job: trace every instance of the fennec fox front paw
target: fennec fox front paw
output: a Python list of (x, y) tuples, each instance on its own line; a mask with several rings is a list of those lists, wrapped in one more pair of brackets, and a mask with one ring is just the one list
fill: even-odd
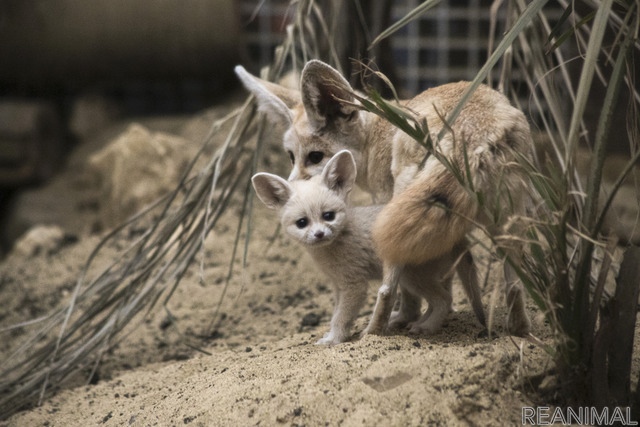
[(410, 319), (399, 311), (393, 311), (390, 316), (388, 326), (389, 329), (394, 330), (402, 329), (408, 326), (411, 321), (416, 319)]
[(440, 330), (446, 319), (449, 309), (441, 307), (433, 309), (430, 307), (425, 314), (425, 315), (416, 321), (408, 325), (409, 333), (417, 335), (432, 335)]
[(346, 335), (334, 334), (333, 332), (329, 332), (324, 335), (324, 337), (318, 340), (315, 344), (318, 345), (327, 345), (329, 346), (342, 343), (348, 341), (349, 337)]
[(369, 325), (363, 330), (361, 334), (361, 338), (367, 335), (371, 335), (380, 336), (384, 335), (385, 331), (385, 327), (381, 325)]

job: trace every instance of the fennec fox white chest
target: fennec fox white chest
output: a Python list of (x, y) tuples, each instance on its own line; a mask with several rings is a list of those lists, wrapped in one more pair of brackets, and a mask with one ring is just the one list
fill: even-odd
[[(384, 206), (349, 207), (348, 196), (355, 181), (356, 165), (349, 151), (340, 151), (328, 162), (321, 174), (308, 180), (289, 182), (275, 175), (264, 173), (256, 174), (252, 179), (257, 195), (269, 208), (280, 208), (282, 227), (306, 248), (318, 266), (333, 281), (335, 294), (335, 306), (330, 330), (317, 344), (336, 344), (349, 340), (351, 327), (367, 296), (368, 280), (380, 279), (382, 275), (382, 263), (375, 251), (371, 233), (374, 221)], [(402, 291), (412, 297), (403, 301), (400, 311), (393, 314), (391, 326), (400, 327), (407, 326), (412, 333), (433, 333), (438, 330), (451, 310), (451, 280), (454, 268), (459, 275), (479, 322), (485, 324), (475, 267), (463, 244), (454, 251), (420, 266), (409, 266), (400, 272), (399, 285)], [(425, 314), (421, 316), (421, 303), (423, 297), (430, 304)]]

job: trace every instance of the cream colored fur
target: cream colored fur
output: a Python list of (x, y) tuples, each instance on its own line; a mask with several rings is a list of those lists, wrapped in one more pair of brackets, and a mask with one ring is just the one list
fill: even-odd
[[(371, 232), (374, 220), (383, 206), (349, 207), (348, 196), (356, 178), (356, 167), (352, 155), (346, 150), (338, 153), (328, 162), (321, 174), (309, 180), (286, 181), (278, 176), (266, 173), (256, 174), (252, 179), (257, 195), (266, 206), (280, 210), (282, 227), (306, 248), (318, 266), (334, 283), (335, 306), (330, 331), (316, 343), (330, 345), (344, 342), (350, 338), (350, 329), (367, 296), (368, 280), (381, 278), (382, 263), (375, 253)], [(462, 247), (458, 252), (452, 251), (446, 255), (423, 265), (406, 267), (402, 272), (400, 279), (400, 289), (412, 297), (406, 300), (407, 305), (392, 316), (392, 327), (408, 326), (412, 333), (434, 333), (440, 328), (451, 308), (451, 276), (455, 267), (462, 278), (465, 289), (480, 323), (485, 324), (476, 274), (469, 274), (470, 265)], [(421, 298), (427, 299), (429, 310), (420, 318)]]
[[(421, 169), (426, 150), (407, 135), (385, 120), (341, 101), (354, 102), (352, 89), (344, 78), (330, 66), (316, 60), (308, 62), (301, 75), (300, 91), (296, 94), (289, 91), (286, 99), (240, 67), (236, 67), (236, 72), (247, 88), (256, 95), (260, 108), (290, 126), (284, 137), (283, 145), (292, 160), (290, 180), (305, 179), (319, 174), (328, 160), (340, 150), (347, 149), (354, 155), (358, 172), (357, 185), (373, 194), (374, 202), (387, 204), (375, 222), (373, 234), (377, 249), (384, 262), (385, 273), (374, 315), (366, 333), (381, 333), (386, 326), (403, 268), (427, 263), (465, 245), (465, 236), (475, 222), (487, 225), (494, 234), (504, 233), (510, 218), (522, 213), (526, 183), (517, 164), (518, 156), (528, 157), (532, 143), (527, 119), (503, 95), (483, 85), (474, 92), (455, 122), (436, 148), (464, 171), (464, 151), (468, 154), (469, 169), (475, 190), (483, 195), (486, 205), (493, 208), (495, 218), (487, 218), (478, 208), (476, 199), (463, 188), (452, 174), (432, 156)], [(468, 87), (468, 82), (458, 82), (432, 88), (402, 103), (427, 121), (433, 140), (444, 126), (441, 117), (447, 117)], [(523, 335), (529, 331), (530, 324), (524, 305), (522, 288), (511, 267), (505, 266), (509, 329), (512, 334)], [(513, 259), (518, 260), (517, 247), (508, 250)]]

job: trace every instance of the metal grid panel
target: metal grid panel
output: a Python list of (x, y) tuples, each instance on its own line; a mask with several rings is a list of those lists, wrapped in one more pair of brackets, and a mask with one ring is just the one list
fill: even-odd
[[(419, 19), (408, 25), (392, 36), (391, 42), (394, 60), (397, 65), (398, 88), (405, 92), (414, 94), (433, 86), (453, 81), (471, 79), (486, 59), (489, 29), (491, 0), (452, 0), (442, 3)], [(242, 21), (245, 25), (246, 41), (250, 59), (261, 67), (270, 63), (273, 56), (273, 49), (283, 40), (286, 24), (290, 17), (288, 13), (289, 0), (241, 0)], [(395, 2), (392, 8), (392, 16), (394, 21), (400, 18), (422, 2), (418, 0), (401, 0)], [(498, 27), (504, 23), (504, 19), (499, 18)]]
[[(429, 88), (446, 83), (472, 79), (488, 57), (488, 46), (490, 30), (492, 0), (448, 0), (441, 3), (413, 22), (407, 25), (390, 37), (396, 80), (394, 84), (401, 94), (411, 96)], [(247, 42), (251, 60), (256, 62), (255, 66), (265, 66), (271, 62), (275, 46), (283, 40), (287, 21), (292, 17), (288, 14), (289, 0), (242, 0), (242, 20), (246, 22)], [(518, 71), (514, 69), (511, 82), (518, 92), (521, 104), (535, 123), (544, 111), (537, 111), (537, 107), (529, 101), (528, 89), (519, 77)], [(392, 7), (392, 21), (396, 21), (420, 4), (423, 0), (396, 0)], [(498, 40), (505, 29), (506, 2), (497, 10), (495, 34)], [(496, 85), (501, 68), (499, 63), (492, 71), (492, 84)]]
[(286, 30), (286, 26), (290, 18), (290, 14), (288, 14), (289, 0), (241, 0), (241, 21), (244, 26), (245, 42), (249, 56), (249, 60), (254, 62), (256, 66), (262, 67), (268, 65), (272, 62), (274, 50), (284, 39)]
[[(472, 79), (487, 57), (487, 49), (490, 26), (490, 1), (482, 0), (460, 0), (443, 2), (421, 18), (405, 27), (392, 38), (392, 46), (395, 61), (398, 65), (396, 70), (402, 87), (410, 93), (417, 93), (430, 87), (453, 81)], [(421, 3), (419, 0), (407, 0), (403, 2), (397, 2), (393, 9), (393, 20), (399, 19)], [(504, 24), (504, 19), (498, 16), (498, 27)]]

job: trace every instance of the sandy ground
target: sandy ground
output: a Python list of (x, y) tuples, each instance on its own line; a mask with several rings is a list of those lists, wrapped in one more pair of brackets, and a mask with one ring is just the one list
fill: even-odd
[[(221, 323), (214, 329), (210, 324), (224, 288), (240, 204), (237, 199), (205, 244), (202, 278), (199, 265), (193, 265), (166, 307), (178, 321), (174, 327), (167, 320), (167, 312), (160, 304), (145, 318), (140, 318), (127, 330), (128, 335), (106, 354), (91, 385), (86, 383), (86, 368), (56, 393), (49, 392), (42, 406), (20, 412), (0, 425), (16, 426), (155, 425), (452, 425), (520, 425), (523, 406), (551, 405), (557, 397), (552, 378), (544, 374), (553, 366), (549, 357), (538, 346), (503, 334), (504, 312), (501, 295), (496, 298), (493, 288), (502, 284), (497, 263), (493, 263), (483, 299), (486, 311), (494, 304), (496, 336), (489, 338), (475, 319), (458, 281), (454, 280), (454, 304), (456, 309), (440, 332), (432, 336), (411, 336), (399, 330), (382, 337), (369, 336), (329, 348), (312, 344), (327, 331), (332, 308), (331, 283), (316, 271), (309, 256), (283, 233), (276, 234), (277, 215), (256, 203), (254, 232), (249, 246), (248, 267), (242, 271), (239, 255), (235, 261), (235, 272), (221, 307)], [(113, 125), (78, 148), (66, 170), (52, 183), (35, 193), (41, 198), (73, 200), (57, 221), (70, 236), (54, 249), (30, 255), (12, 253), (0, 265), (0, 300), (4, 304), (0, 327), (41, 315), (66, 302), (85, 259), (106, 232), (98, 226), (100, 205), (95, 190), (77, 182), (87, 156), (127, 127), (126, 122)], [(145, 123), (149, 128), (166, 131), (197, 141), (211, 119), (222, 114), (217, 110), (195, 118)], [(106, 266), (136, 235), (132, 232), (110, 242), (101, 253), (96, 265)], [(266, 155), (269, 171), (285, 174), (287, 165), (276, 139)], [(28, 329), (6, 333), (0, 340), (0, 359), (27, 335)], [(354, 333), (363, 330), (371, 313), (379, 282), (371, 282), (369, 299), (358, 320)], [(529, 300), (535, 335), (550, 344), (550, 333), (538, 311)], [(483, 278), (489, 262), (483, 253), (475, 253)], [(360, 202), (368, 200), (364, 194), (355, 195)]]

